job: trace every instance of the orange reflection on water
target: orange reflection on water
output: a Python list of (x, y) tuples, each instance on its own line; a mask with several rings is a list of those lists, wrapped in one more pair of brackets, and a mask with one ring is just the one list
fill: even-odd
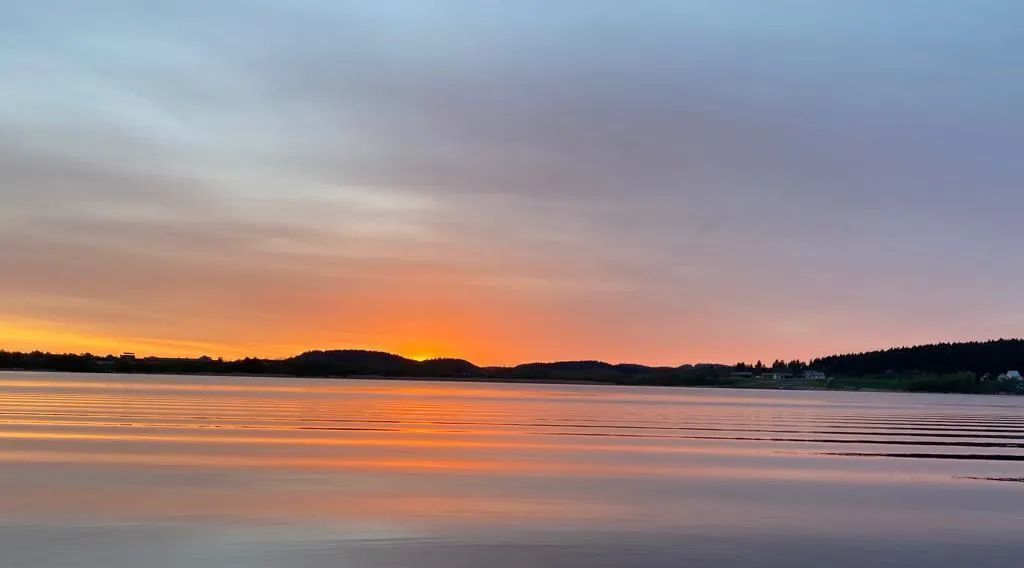
[[(148, 466), (215, 469), (255, 468), (259, 469), (316, 472), (343, 471), (427, 473), (439, 473), (472, 476), (531, 476), (585, 478), (644, 478), (758, 480), (794, 481), (824, 483), (848, 482), (869, 483), (893, 483), (894, 475), (884, 472), (772, 467), (746, 468), (719, 467), (696, 464), (679, 464), (664, 466), (645, 464), (567, 462), (557, 461), (491, 460), (448, 458), (399, 459), (393, 458), (301, 457), (290, 456), (216, 455), (192, 453), (91, 452), (14, 450), (0, 452), (0, 460), (10, 463), (65, 464), (103, 466)], [(948, 475), (929, 475), (916, 472), (905, 479), (923, 483), (951, 483)]]
[[(237, 449), (247, 446), (328, 447), (375, 448), (385, 449), (474, 450), (477, 455), (507, 451), (533, 450), (564, 454), (570, 452), (584, 454), (590, 452), (619, 454), (644, 453), (733, 456), (763, 456), (765, 452), (761, 449), (745, 447), (723, 447), (715, 445), (652, 444), (633, 442), (615, 444), (597, 443), (564, 443), (556, 438), (546, 442), (521, 440), (509, 441), (491, 439), (477, 440), (456, 439), (451, 437), (406, 437), (411, 433), (432, 433), (424, 430), (401, 430), (399, 436), (350, 438), (283, 436), (235, 436), (204, 434), (91, 433), (87, 432), (25, 431), (0, 431), (0, 440), (29, 440), (41, 442), (81, 441), (100, 442), (154, 442), (160, 444), (207, 445), (227, 445)], [(462, 435), (491, 435), (486, 430), (458, 433)], [(160, 451), (160, 446), (150, 446), (149, 451)]]
[[(14, 373), (0, 375), (0, 519), (17, 518), (155, 521), (207, 518), (284, 522), (315, 517), (317, 526), (383, 526), (400, 531), (414, 525), (549, 527), (561, 523), (574, 529), (586, 524), (686, 528), (696, 533), (710, 526), (761, 533), (786, 524), (825, 532), (844, 523), (853, 531), (920, 532), (939, 525), (943, 516), (896, 512), (884, 496), (906, 491), (954, 493), (983, 482), (962, 480), (969, 476), (1013, 476), (1019, 464), (852, 458), (822, 455), (871, 431), (911, 444), (961, 432), (964, 424), (980, 429), (966, 436), (1013, 436), (1024, 424), (1016, 399), (970, 403), (967, 408), (918, 404), (919, 397), (852, 394), (447, 383), (208, 377), (136, 377)], [(1021, 453), (1016, 448), (951, 448), (928, 451)], [(961, 515), (984, 494), (978, 490), (956, 508)], [(991, 508), (1006, 502), (1006, 515), (1020, 515), (1005, 493)], [(851, 511), (872, 522), (867, 530)]]

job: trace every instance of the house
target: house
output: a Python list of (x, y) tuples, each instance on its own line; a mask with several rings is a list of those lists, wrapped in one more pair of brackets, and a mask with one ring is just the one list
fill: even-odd
[(760, 377), (764, 380), (773, 380), (777, 381), (789, 379), (793, 376), (789, 371), (781, 369), (773, 369), (764, 372)]
[(825, 380), (826, 376), (824, 372), (815, 370), (805, 370), (803, 373), (803, 378), (810, 380)]
[(760, 377), (763, 383), (768, 383), (780, 389), (799, 389), (810, 388), (812, 385), (812, 381), (806, 373), (795, 374), (785, 368), (777, 368), (764, 371)]
[(1020, 372), (1015, 370), (1011, 370), (1006, 373), (1005, 376), (1007, 380), (1022, 381), (1022, 376)]

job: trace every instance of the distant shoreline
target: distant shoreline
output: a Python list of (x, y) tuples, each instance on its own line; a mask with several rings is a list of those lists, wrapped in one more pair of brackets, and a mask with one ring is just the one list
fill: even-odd
[(213, 377), (247, 379), (286, 379), (332, 381), (358, 380), (367, 381), (467, 383), (494, 384), (509, 384), (620, 387), (647, 387), (663, 389), (677, 388), (776, 391), (872, 393), (937, 394), (970, 395), (997, 395), (1016, 396), (1011, 392), (963, 392), (941, 391), (914, 391), (896, 388), (831, 388), (824, 386), (790, 387), (774, 387), (755, 384), (746, 385), (738, 384), (667, 385), (663, 384), (631, 384), (591, 380), (578, 380), (539, 378), (528, 378), (514, 379), (491, 377), (436, 377), (381, 375), (309, 376), (281, 374), (147, 372), (74, 371), (54, 369), (32, 369), (0, 368), (0, 373), (61, 373), (100, 376), (108, 375), (157, 377), (161, 376), (180, 377)]
[(555, 384), (601, 386), (638, 386), (663, 387), (688, 386), (680, 385), (625, 384), (590, 380), (565, 380), (536, 378), (510, 379), (491, 377), (435, 377), (384, 375), (301, 375), (273, 373), (254, 374), (236, 373), (214, 373), (204, 372), (194, 373), (172, 372), (149, 372), (79, 371), (56, 369), (0, 368), (0, 373), (14, 372), (25, 373), (60, 373), (88, 375), (153, 376), (210, 377), (241, 378), (255, 379), (268, 378), (332, 380), (371, 380), (394, 381), (496, 383), (513, 384)]
[(455, 358), (416, 360), (387, 352), (360, 350), (313, 350), (283, 359), (246, 358), (230, 360), (202, 356), (197, 358), (140, 356), (128, 351), (117, 355), (0, 351), (0, 369), (165, 375), (258, 376), (337, 379), (349, 378), (523, 384), (725, 387), (742, 389), (907, 392), (951, 392), (971, 394), (1024, 393), (1024, 379), (1018, 370), (1024, 367), (1024, 339), (1003, 339), (987, 341), (902, 347), (879, 351), (822, 357), (806, 361), (798, 360), (727, 364), (708, 363), (660, 366), (587, 360), (524, 363), (512, 366), (479, 366), (467, 360)]

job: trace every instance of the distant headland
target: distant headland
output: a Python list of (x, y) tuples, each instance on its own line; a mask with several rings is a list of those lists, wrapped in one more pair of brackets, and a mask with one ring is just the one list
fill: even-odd
[(420, 361), (385, 352), (361, 350), (318, 350), (283, 359), (243, 358), (239, 359), (139, 357), (134, 354), (106, 355), (0, 351), (0, 369), (108, 373), (260, 375), (333, 378), (366, 377), (477, 381), (575, 383), (650, 386), (694, 386), (746, 388), (807, 388), (849, 390), (882, 390), (928, 392), (991, 393), (1024, 393), (1024, 382), (1019, 371), (1024, 368), (1024, 339), (1000, 339), (976, 342), (942, 343), (821, 357), (807, 361), (784, 361), (726, 364), (689, 364), (676, 367), (582, 361), (531, 363), (505, 367), (481, 367), (463, 359), (443, 358)]

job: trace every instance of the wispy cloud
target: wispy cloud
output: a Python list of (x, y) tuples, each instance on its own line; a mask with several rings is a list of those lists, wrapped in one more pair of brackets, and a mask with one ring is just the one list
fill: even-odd
[(566, 357), (600, 357), (658, 362), (786, 355), (938, 339), (1020, 333), (1003, 315), (1024, 308), (1017, 284), (1024, 275), (1010, 227), (1020, 224), (1024, 79), (1012, 72), (1023, 44), (1016, 26), (1024, 12), (1016, 2), (864, 2), (842, 6), (817, 2), (665, 2), (465, 3), (283, 2), (233, 0), (222, 2), (10, 3), (0, 24), (0, 264), (0, 319), (48, 321), (55, 346), (62, 326), (135, 342), (170, 351), (196, 341), (196, 349), (276, 351), (281, 345), (372, 346), (469, 355), (483, 362)]

